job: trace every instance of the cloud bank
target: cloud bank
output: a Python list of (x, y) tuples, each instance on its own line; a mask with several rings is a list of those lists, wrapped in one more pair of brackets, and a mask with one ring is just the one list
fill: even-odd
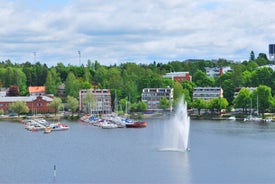
[(28, 61), (32, 62), (39, 61), (50, 66), (60, 62), (66, 64), (79, 65), (79, 55), (82, 64), (86, 64), (87, 60), (97, 60), (104, 65), (117, 64), (128, 61), (140, 63), (165, 62), (174, 60), (199, 59), (213, 59), (224, 58), (230, 60), (240, 61), (248, 59), (250, 51), (268, 53), (268, 43), (275, 43), (275, 18), (273, 14), (275, 7), (275, 2), (268, 0), (226, 0), (222, 1), (216, 0), (141, 0), (137, 1), (131, 0), (110, 1), (95, 0), (61, 1), (48, 1), (16, 0), (12, 1), (0, 0), (2, 8), (0, 12), (0, 61), (9, 59), (13, 62), (19, 63)]

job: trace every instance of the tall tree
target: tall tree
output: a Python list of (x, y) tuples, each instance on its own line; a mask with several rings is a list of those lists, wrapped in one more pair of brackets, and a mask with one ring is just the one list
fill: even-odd
[(249, 108), (251, 103), (251, 94), (250, 90), (246, 88), (242, 88), (239, 92), (235, 99), (233, 100), (234, 108), (242, 108), (243, 112), (247, 112), (247, 108)]
[(250, 54), (250, 59), (248, 60), (252, 60), (250, 61), (255, 60), (255, 56), (254, 51), (251, 51)]
[(93, 94), (90, 90), (88, 90), (84, 98), (83, 99), (83, 103), (85, 107), (87, 113), (91, 114), (93, 109), (96, 109), (97, 103), (96, 99)]
[(49, 107), (53, 108), (55, 113), (55, 117), (57, 113), (57, 112), (63, 108), (63, 106), (61, 98), (57, 97), (54, 97), (53, 101), (49, 104)]
[(76, 98), (69, 96), (67, 98), (67, 108), (70, 109), (71, 109), (72, 115), (73, 117), (73, 114), (77, 111), (78, 107), (78, 100)]
[(253, 91), (252, 95), (253, 99), (253, 102), (257, 102), (252, 105), (257, 108), (258, 112), (262, 114), (263, 117), (265, 112), (272, 104), (272, 99), (271, 88), (267, 86), (263, 85), (260, 85), (257, 89)]
[(71, 96), (77, 98), (78, 96), (79, 87), (79, 83), (75, 76), (72, 72), (70, 72), (67, 77), (65, 83), (65, 92), (67, 96)]
[(45, 86), (46, 86), (46, 91), (48, 94), (52, 94), (57, 95), (58, 93), (58, 86), (61, 85), (61, 79), (58, 73), (57, 73), (55, 68), (50, 68), (52, 69), (48, 70)]

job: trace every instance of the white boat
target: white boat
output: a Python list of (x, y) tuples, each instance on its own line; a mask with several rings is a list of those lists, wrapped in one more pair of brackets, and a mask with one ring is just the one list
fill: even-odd
[(109, 129), (118, 128), (118, 125), (114, 123), (107, 122), (103, 122), (101, 125), (102, 128), (105, 129)]
[(69, 128), (70, 127), (65, 124), (59, 122), (57, 123), (53, 123), (48, 126), (53, 130), (51, 131), (53, 131), (68, 130)]

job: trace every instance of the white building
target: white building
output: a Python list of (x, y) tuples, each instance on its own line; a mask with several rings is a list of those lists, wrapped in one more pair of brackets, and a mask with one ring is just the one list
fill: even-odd
[(169, 72), (171, 73), (167, 73), (162, 77), (167, 78), (171, 78), (171, 79), (179, 82), (180, 84), (183, 80), (192, 81), (192, 76), (190, 76), (189, 72)]
[(216, 68), (205, 67), (206, 73), (207, 76), (209, 77), (216, 78), (220, 76), (225, 73), (230, 72), (232, 71), (231, 67), (227, 66), (228, 67), (214, 67)]
[(171, 103), (172, 105), (173, 101), (173, 88), (169, 88), (170, 87), (166, 88), (145, 88), (143, 89), (141, 97), (142, 101), (146, 103), (147, 105), (147, 109), (150, 110), (160, 110), (159, 106), (160, 104), (160, 100), (162, 97), (166, 97)]
[[(79, 107), (80, 111), (83, 111), (87, 113), (96, 114), (108, 114), (112, 113), (111, 96), (110, 90), (108, 89), (85, 89), (79, 91)], [(85, 105), (85, 97), (88, 92), (89, 92), (92, 94), (93, 94), (95, 104), (93, 107), (92, 103)], [(89, 106), (91, 107), (88, 107)]]
[(193, 91), (193, 100), (197, 98), (199, 98), (205, 100), (210, 100), (214, 98), (223, 97), (223, 91), (221, 87), (195, 87)]

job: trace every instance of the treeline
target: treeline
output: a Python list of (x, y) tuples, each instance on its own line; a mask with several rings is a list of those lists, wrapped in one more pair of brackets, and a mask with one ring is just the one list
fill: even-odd
[[(141, 93), (143, 88), (156, 88), (169, 86), (174, 88), (174, 97), (175, 101), (184, 94), (190, 108), (192, 105), (192, 96), (193, 88), (197, 86), (203, 87), (210, 86), (221, 86), (223, 90), (225, 98), (230, 106), (233, 106), (234, 92), (236, 87), (256, 87), (263, 85), (270, 87), (273, 97), (275, 93), (275, 73), (272, 69), (267, 67), (261, 68), (259, 67), (271, 63), (264, 54), (260, 53), (257, 58), (251, 56), (250, 60), (239, 63), (223, 59), (213, 60), (199, 60), (173, 61), (166, 63), (161, 63), (153, 62), (150, 64), (123, 63), (119, 65), (112, 65), (108, 66), (102, 65), (97, 61), (92, 61), (88, 60), (87, 64), (79, 66), (68, 65), (66, 66), (61, 62), (54, 66), (49, 67), (45, 64), (38, 62), (34, 64), (27, 62), (19, 64), (13, 63), (9, 60), (0, 62), (0, 85), (7, 88), (14, 84), (18, 86), (20, 95), (28, 95), (27, 86), (46, 86), (47, 94), (53, 94), (57, 96), (58, 92), (58, 88), (63, 82), (65, 85), (65, 96), (71, 96), (77, 98), (79, 89), (88, 89), (93, 87), (100, 88), (106, 88), (111, 89), (112, 99), (115, 99), (115, 94), (119, 100), (123, 99), (133, 103), (138, 103), (141, 99)], [(169, 72), (178, 72), (181, 71), (188, 71), (192, 77), (192, 82), (186, 81), (180, 84), (162, 76)], [(233, 72), (228, 72), (217, 78), (210, 78), (206, 76), (205, 67), (222, 67), (225, 66), (230, 66)]]

